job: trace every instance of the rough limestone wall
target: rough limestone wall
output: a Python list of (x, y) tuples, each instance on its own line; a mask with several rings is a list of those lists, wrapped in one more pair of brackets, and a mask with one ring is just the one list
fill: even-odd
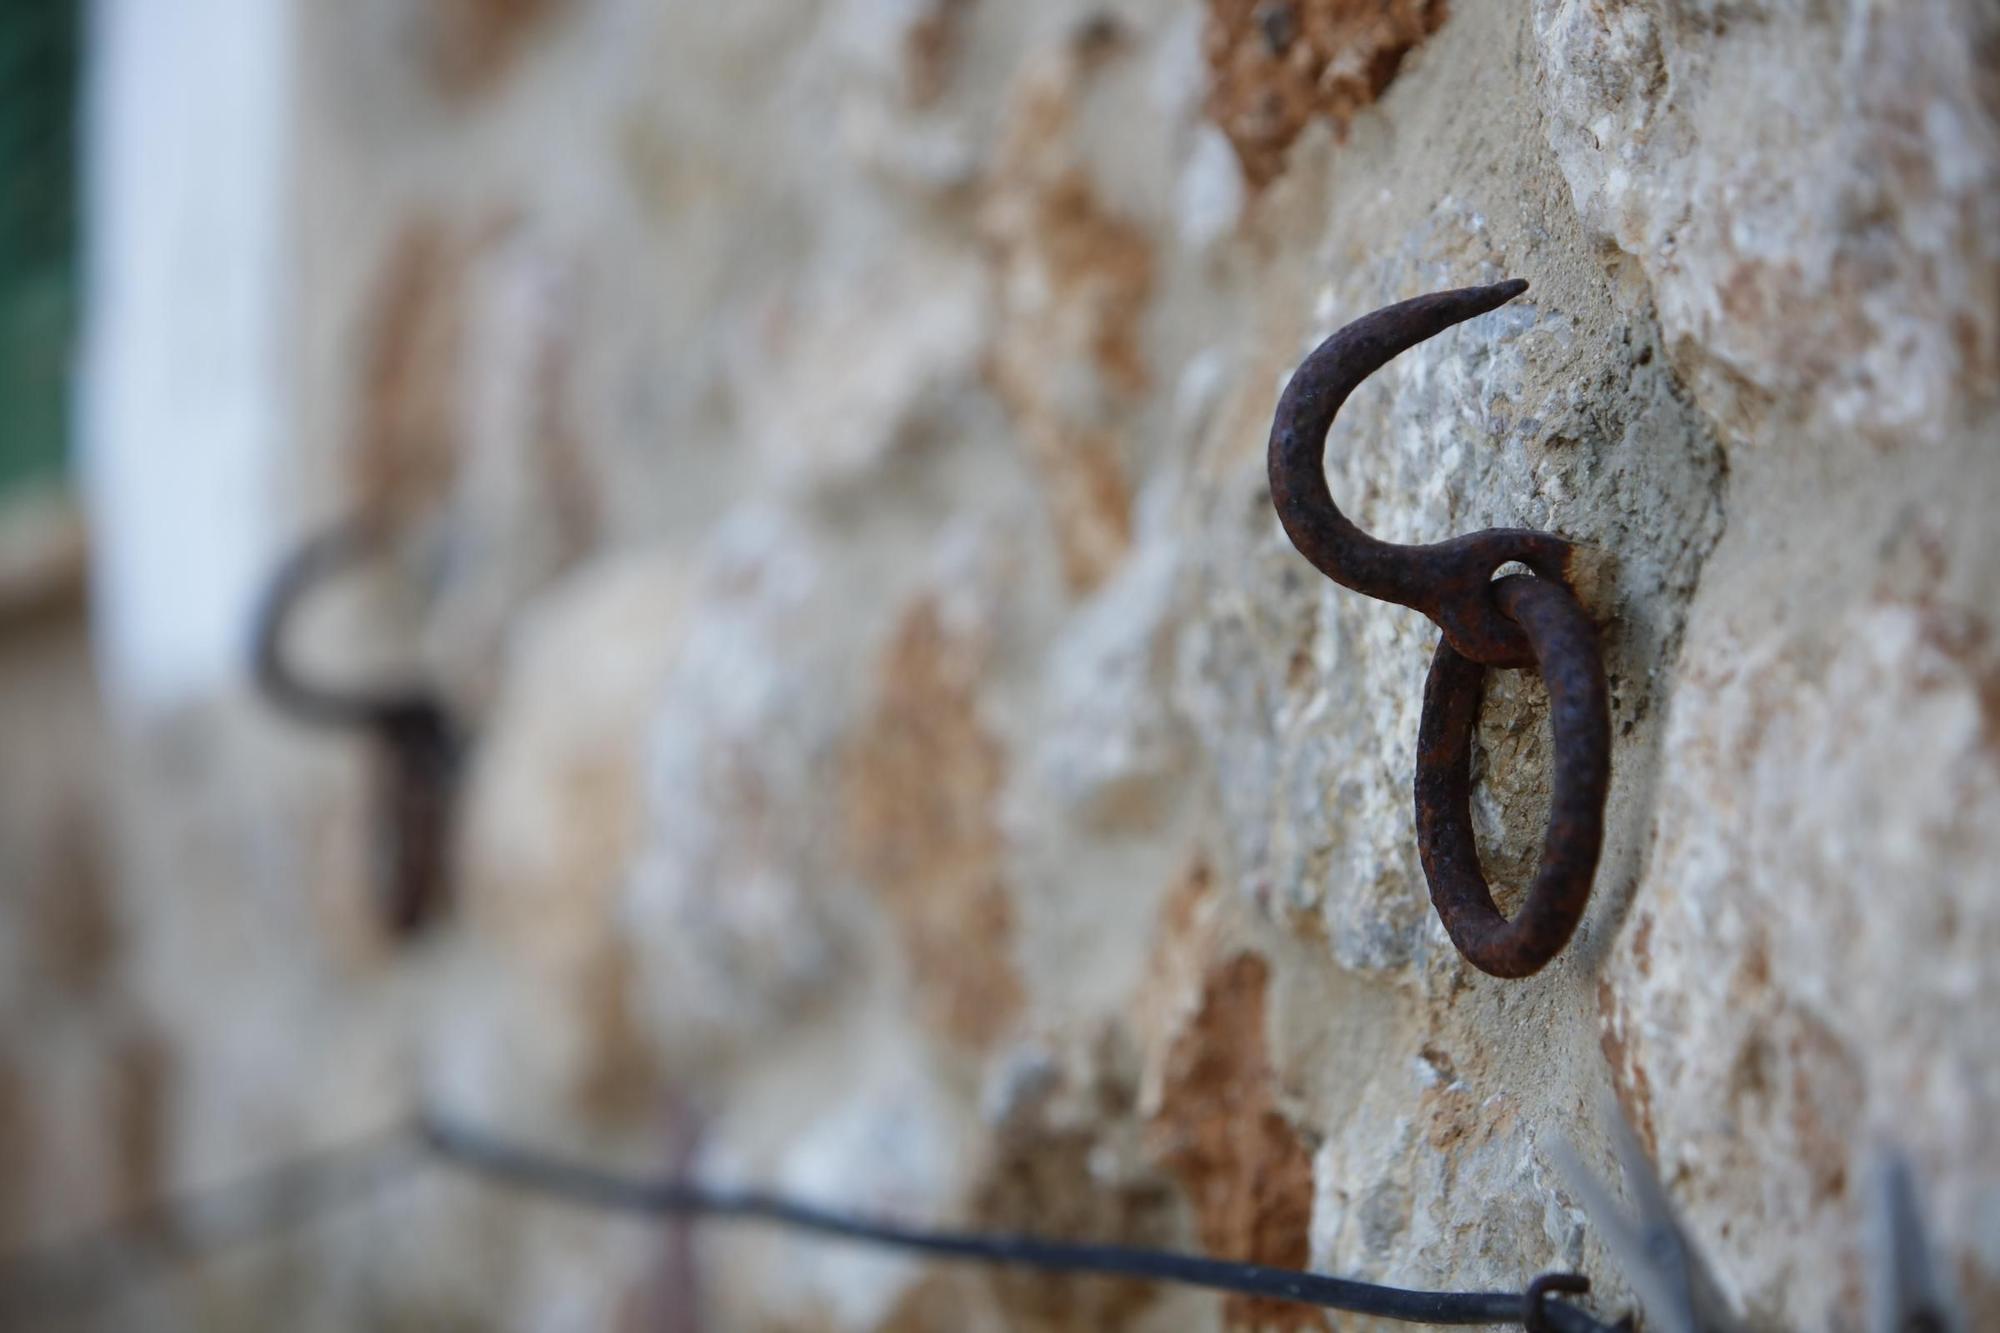
[(72, 1231), (79, 1222), (137, 1206), (149, 1195), (166, 1147), (151, 1110), (165, 1089), (165, 1049), (152, 1022), (121, 993), (121, 935), (104, 800), (106, 746), (84, 595), (88, 543), (74, 507), (48, 492), (30, 489), (0, 500), (0, 744), (0, 1176), (0, 1252), (14, 1254)]
[[(465, 0), (304, 6), (299, 53), (296, 345), (283, 349), (303, 416), (286, 506), (306, 526), (359, 504), (394, 514), (422, 605), (345, 622), (394, 627), (480, 727), (453, 920), (415, 946), (384, 941), (367, 920), (366, 781), (357, 759), (230, 700), (143, 741), (124, 807), (137, 972), (166, 1039), (168, 1174), (180, 1179), (384, 1117), (419, 1093), (490, 1123), (654, 1170), (686, 1157), (703, 1173), (915, 1218), (1174, 1246), (1422, 1286), (1511, 1286), (1548, 1267), (1582, 1267), (1610, 1312), (1628, 1298), (1546, 1151), (1561, 1133), (1604, 1160), (1596, 1098), (1615, 1091), (1739, 1307), (1775, 1327), (1859, 1328), (1865, 1171), (1883, 1135), (1910, 1151), (1968, 1308), (2000, 1319), (2000, 645), (2000, 456), (2000, 22), (1988, 4), (1176, 0), (1086, 8), (1018, 0)], [(1408, 797), (1429, 623), (1333, 588), (1290, 549), (1270, 512), (1261, 449), (1283, 377), (1327, 331), (1392, 299), (1506, 276), (1530, 279), (1527, 297), (1403, 356), (1355, 395), (1329, 454), (1331, 488), (1362, 525), (1395, 541), (1524, 524), (1590, 544), (1617, 738), (1607, 846), (1590, 912), (1569, 951), (1531, 981), (1496, 982), (1461, 963), (1426, 903)], [(685, 1310), (685, 1238), (579, 1217), (429, 1178), (156, 1297), (193, 1327), (390, 1327), (651, 1328)], [(695, 1238), (707, 1327), (789, 1329), (1328, 1327), (1282, 1306), (919, 1265), (751, 1231)], [(1538, 850), (1549, 782), (1544, 695), (1531, 676), (1491, 678), (1475, 816), (1494, 877), (1518, 884)], [(331, 607), (313, 642), (332, 665), (364, 654)]]

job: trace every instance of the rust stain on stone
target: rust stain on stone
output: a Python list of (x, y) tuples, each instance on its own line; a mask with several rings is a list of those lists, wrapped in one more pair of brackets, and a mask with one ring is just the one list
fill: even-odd
[(1607, 980), (1600, 979), (1597, 989), (1600, 1049), (1610, 1072), (1613, 1092), (1627, 1121), (1638, 1135), (1649, 1156), (1657, 1156), (1657, 1136), (1652, 1111), (1653, 1097), (1648, 1077), (1628, 1038), (1626, 1013)]
[(1428, 1146), (1443, 1160), (1447, 1181), (1456, 1181), (1458, 1163), (1498, 1142), (1510, 1140), (1521, 1132), (1519, 1105), (1505, 1093), (1481, 1097), (1461, 1077), (1455, 1058), (1437, 1042), (1429, 1041), (1420, 1049), (1420, 1057), (1435, 1076), (1420, 1094), (1417, 1105), (1422, 1117), (1421, 1131)]
[(1012, 906), (1001, 874), (1002, 841), (995, 814), (1005, 775), (1002, 750), (978, 717), (976, 687), (987, 650), (983, 641), (947, 627), (936, 599), (925, 597), (906, 614), (887, 648), (876, 706), (846, 755), (843, 776), (845, 819), (850, 855), (897, 923), (925, 1018), (955, 1041), (983, 1050), (1005, 1031), (1022, 1005), (1021, 985), (1011, 960)]
[(563, 282), (556, 302), (560, 312), (542, 328), (534, 353), (535, 402), (534, 438), (560, 554), (565, 565), (582, 559), (597, 543), (602, 526), (603, 504), (591, 462), (591, 453), (573, 418), (571, 404), (575, 374), (575, 331), (581, 326), (573, 280)]
[(422, 507), (442, 495), (454, 471), (461, 433), (457, 412), (459, 362), (463, 336), (465, 282), (471, 247), (437, 221), (416, 221), (402, 229), (382, 269), (367, 312), (360, 418), (353, 465), (353, 489), (363, 507), (375, 513)]
[(163, 1039), (151, 1033), (139, 1032), (120, 1040), (110, 1070), (113, 1091), (111, 1097), (113, 1176), (117, 1211), (130, 1212), (157, 1198), (167, 1174), (173, 1065), (171, 1053)]
[(635, 1119), (656, 1105), (665, 1078), (635, 1007), (638, 964), (631, 949), (620, 943), (605, 946), (594, 967), (580, 977), (580, 1008), (591, 1017), (586, 1029), (593, 1037), (578, 1091), (581, 1106), (603, 1120)]
[(932, 1271), (905, 1288), (889, 1311), (875, 1327), (875, 1333), (956, 1333), (967, 1326), (966, 1309), (976, 1300), (969, 1277), (964, 1272)]
[(540, 24), (558, 8), (562, 0), (429, 0), (432, 42), (430, 53), (433, 73), (447, 95), (460, 99), (479, 95), (497, 86), (513, 68)]
[(1814, 1017), (1799, 1010), (1796, 1030), (1789, 1043), (1790, 1083), (1789, 1130), (1800, 1161), (1807, 1170), (1814, 1204), (1842, 1199), (1849, 1190), (1849, 1146), (1859, 1138), (1859, 1122), (1866, 1099), (1866, 1079), (1858, 1059), (1837, 1033)]
[[(1160, 1248), (1172, 1245), (1173, 1197), (1166, 1181), (1155, 1177), (1105, 1183), (1091, 1167), (1103, 1137), (1089, 1128), (1040, 1125), (999, 1135), (994, 1159), (974, 1197), (972, 1214), (980, 1229), (1061, 1239)], [(1009, 1328), (1114, 1332), (1129, 1325), (1155, 1301), (1158, 1289), (1152, 1284), (1131, 1279), (1054, 1277), (1028, 1271), (997, 1269), (982, 1275)]]
[(29, 1078), (16, 1066), (14, 1050), (0, 1045), (0, 1170), (11, 1186), (0, 1193), (0, 1243), (12, 1250), (33, 1232), (38, 1205), (31, 1188), (41, 1145), (37, 1140)]
[(44, 873), (29, 877), (25, 903), (35, 957), (59, 990), (78, 996), (97, 990), (110, 981), (119, 958), (121, 930), (102, 849), (104, 840), (99, 818), (79, 792), (79, 798), (47, 816)]
[(1206, 962), (1212, 957), (1216, 947), (1208, 909), (1214, 895), (1214, 874), (1207, 855), (1199, 853), (1194, 856), (1166, 899), (1157, 925), (1144, 976), (1130, 1008), (1131, 1020), (1151, 1063), (1164, 1068), (1167, 1053), (1177, 1035), (1180, 999), (1197, 984)]
[(981, 224), (995, 271), (998, 328), (988, 366), (989, 379), (1022, 431), (1046, 491), (1068, 584), (1079, 593), (1095, 587), (1118, 565), (1131, 544), (1131, 485), (1125, 461), (1127, 420), (1150, 383), (1141, 330), (1154, 285), (1154, 256), (1145, 229), (1104, 205), (1083, 163), (1073, 130), (1076, 101), (1090, 73), (1118, 44), (1087, 31), (1030, 70), (1014, 101), (981, 208)]
[[(1211, 968), (1204, 979), (1198, 1009), (1168, 1051), (1160, 1107), (1149, 1125), (1150, 1138), (1164, 1165), (1178, 1178), (1192, 1201), (1203, 1250), (1216, 1257), (1291, 1268), (1306, 1267), (1314, 1189), (1310, 1154), (1299, 1134), (1278, 1110), (1265, 1030), (1269, 966), (1260, 956), (1241, 952)], [(1224, 1302), (1225, 1322), (1232, 1328), (1290, 1329), (1327, 1327), (1323, 1314), (1310, 1308), (1233, 1295)]]
[(911, 105), (920, 108), (934, 105), (945, 93), (957, 68), (964, 44), (964, 27), (974, 0), (932, 0), (905, 30), (903, 42), (903, 70), (906, 93)]
[(1485, 1123), (1480, 1117), (1481, 1106), (1471, 1093), (1462, 1087), (1427, 1088), (1420, 1097), (1420, 1105), (1426, 1117), (1424, 1139), (1432, 1151), (1442, 1155), (1449, 1172), (1460, 1155), (1477, 1147), (1485, 1131)]
[(1446, 0), (1210, 0), (1204, 43), (1211, 78), (1207, 112), (1231, 140), (1252, 186), (1262, 186), (1282, 173), (1286, 151), (1309, 122), (1324, 117), (1342, 133), (1359, 112), (1379, 99), (1396, 76), (1406, 55), (1441, 26), (1447, 15)]

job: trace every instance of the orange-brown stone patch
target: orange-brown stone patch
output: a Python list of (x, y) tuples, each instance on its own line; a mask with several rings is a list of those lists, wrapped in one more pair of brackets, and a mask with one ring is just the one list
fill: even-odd
[(29, 1078), (16, 1066), (14, 1051), (0, 1044), (0, 1168), (11, 1187), (0, 1193), (0, 1242), (11, 1250), (19, 1247), (35, 1226), (36, 1202), (29, 1187), (41, 1145), (37, 1140)]
[(1181, 997), (1197, 985), (1207, 961), (1212, 958), (1216, 947), (1208, 905), (1214, 896), (1214, 873), (1205, 854), (1196, 854), (1169, 893), (1156, 926), (1147, 966), (1130, 1010), (1134, 1028), (1151, 1064), (1162, 1067), (1177, 1035)]
[(447, 94), (459, 98), (474, 96), (496, 87), (516, 63), (540, 23), (556, 9), (561, 0), (430, 0), (433, 41), (431, 55), (434, 75)]
[(892, 638), (884, 661), (878, 702), (846, 755), (843, 780), (846, 827), (851, 857), (898, 925), (926, 1020), (952, 1039), (982, 1049), (1004, 1032), (1022, 1004), (1021, 986), (1011, 959), (1012, 909), (1001, 872), (1002, 842), (995, 814), (1004, 778), (1003, 751), (978, 718), (976, 688), (987, 649), (976, 637), (948, 629), (935, 599), (924, 598), (906, 615)]
[[(974, 1198), (973, 1216), (982, 1229), (1092, 1242), (1164, 1247), (1171, 1244), (1172, 1197), (1164, 1179), (1104, 1185), (1090, 1167), (1098, 1136), (1082, 1129), (1042, 1129), (1002, 1136), (992, 1167)], [(1061, 1278), (1033, 1272), (998, 1269), (983, 1275), (1009, 1327), (1113, 1333), (1126, 1326), (1154, 1301), (1157, 1288), (1142, 1281), (1098, 1278)]]
[(405, 511), (437, 498), (450, 482), (462, 434), (457, 412), (459, 362), (463, 334), (465, 282), (471, 247), (435, 221), (420, 221), (407, 226), (397, 238), (376, 283), (367, 315), (359, 426), (354, 455), (354, 490), (362, 506), (371, 512)]
[[(1269, 966), (1261, 957), (1241, 952), (1211, 969), (1204, 980), (1198, 1010), (1168, 1051), (1160, 1108), (1148, 1126), (1153, 1144), (1191, 1198), (1203, 1250), (1216, 1257), (1294, 1268), (1306, 1267), (1314, 1189), (1310, 1154), (1300, 1135), (1278, 1110), (1265, 1030)], [(1233, 1328), (1295, 1329), (1327, 1327), (1323, 1315), (1309, 1308), (1232, 1295), (1225, 1303), (1225, 1321)]]
[(593, 1037), (579, 1091), (580, 1104), (600, 1119), (637, 1118), (655, 1104), (663, 1076), (634, 1005), (637, 963), (631, 949), (620, 944), (605, 947), (594, 968), (580, 979), (579, 1007), (588, 1017), (586, 1029)]
[(1629, 1015), (1619, 1002), (1608, 981), (1600, 979), (1597, 990), (1600, 1048), (1610, 1072), (1612, 1088), (1627, 1123), (1633, 1127), (1649, 1155), (1657, 1153), (1657, 1135), (1653, 1115), (1653, 1097), (1648, 1076), (1631, 1043), (1628, 1032)]
[(930, 4), (905, 30), (903, 45), (904, 82), (909, 102), (916, 107), (930, 106), (940, 99), (948, 87), (959, 60), (963, 44), (963, 31), (973, 0), (931, 0)]
[(103, 855), (103, 837), (97, 813), (88, 806), (95, 793), (80, 786), (62, 793), (60, 802), (38, 812), (42, 827), (26, 831), (15, 844), (34, 871), (23, 876), (22, 907), (38, 968), (57, 991), (78, 997), (96, 991), (112, 979), (120, 946), (120, 929)]
[(1801, 1162), (1809, 1172), (1813, 1202), (1822, 1203), (1843, 1198), (1849, 1190), (1849, 1148), (1860, 1136), (1858, 1123), (1865, 1100), (1865, 1076), (1857, 1059), (1833, 1030), (1801, 1010), (1798, 1015), (1797, 1031), (1788, 1044), (1791, 1069), (1789, 1128)]
[(1341, 132), (1361, 110), (1375, 102), (1394, 79), (1407, 53), (1440, 27), (1447, 15), (1446, 0), (1210, 0), (1204, 50), (1212, 76), (1207, 111), (1233, 143), (1251, 185), (1260, 187), (1282, 173), (1288, 147), (1315, 117), (1325, 117)]
[(157, 1197), (168, 1172), (170, 1096), (173, 1082), (173, 1062), (167, 1044), (155, 1034), (141, 1032), (126, 1035), (117, 1043), (109, 1071), (112, 1082), (110, 1105), (116, 1207), (122, 1211), (137, 1210)]
[(1117, 43), (1085, 31), (1055, 58), (1032, 69), (1016, 98), (980, 215), (995, 267), (998, 329), (988, 369), (990, 380), (1022, 431), (1047, 493), (1067, 581), (1078, 592), (1096, 587), (1122, 559), (1131, 544), (1131, 486), (1126, 467), (1126, 419), (1150, 383), (1140, 334), (1154, 282), (1153, 250), (1143, 228), (1105, 207), (1078, 156), (1072, 132), (1076, 99), (1084, 79)]
[[(603, 503), (590, 460), (589, 450), (571, 412), (575, 354), (574, 333), (580, 322), (572, 308), (567, 320), (553, 320), (536, 347), (533, 371), (536, 384), (534, 434), (538, 462), (561, 557), (566, 564), (580, 559), (594, 547), (601, 531)], [(573, 294), (565, 293), (573, 306)]]

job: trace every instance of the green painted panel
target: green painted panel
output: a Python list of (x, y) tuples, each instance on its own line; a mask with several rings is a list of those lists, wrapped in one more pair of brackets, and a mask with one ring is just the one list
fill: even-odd
[(81, 6), (78, 0), (35, 0), (0, 6), (0, 494), (62, 476), (69, 451), (70, 376), (77, 323), (76, 226), (77, 101), (81, 47)]

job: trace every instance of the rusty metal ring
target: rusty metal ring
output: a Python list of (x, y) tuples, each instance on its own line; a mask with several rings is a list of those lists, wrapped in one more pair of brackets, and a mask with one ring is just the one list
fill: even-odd
[(1593, 624), (1567, 588), (1547, 580), (1515, 574), (1492, 584), (1496, 607), (1523, 632), (1548, 692), (1555, 754), (1550, 820), (1538, 869), (1527, 900), (1511, 920), (1499, 913), (1480, 867), (1469, 813), (1471, 748), (1486, 670), (1441, 638), (1426, 681), (1419, 735), (1415, 800), (1419, 852), (1434, 905), (1456, 948), (1473, 965), (1497, 977), (1529, 976), (1549, 962), (1566, 944), (1585, 910), (1601, 845), (1610, 767), (1608, 689)]
[(1326, 481), (1324, 465), (1328, 434), (1339, 408), (1362, 381), (1399, 353), (1459, 323), (1496, 308), (1527, 290), (1527, 281), (1516, 279), (1491, 285), (1434, 293), (1376, 310), (1333, 333), (1300, 364), (1280, 397), (1269, 439), (1267, 465), (1273, 503), (1289, 539), (1326, 576), (1358, 593), (1418, 609), (1434, 621), (1459, 655), (1486, 666), (1529, 666), (1534, 657), (1520, 629), (1502, 615), (1489, 595), (1492, 577), (1505, 563), (1520, 562), (1548, 580), (1568, 582), (1573, 544), (1551, 533), (1524, 529), (1492, 529), (1429, 545), (1401, 545), (1380, 541), (1360, 529), (1337, 509)]

